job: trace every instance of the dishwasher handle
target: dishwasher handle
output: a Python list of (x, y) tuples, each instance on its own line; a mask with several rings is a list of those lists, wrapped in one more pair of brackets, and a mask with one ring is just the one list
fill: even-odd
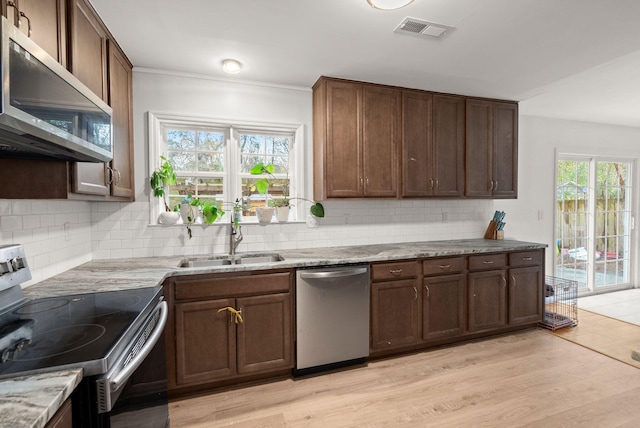
[(341, 278), (364, 274), (367, 273), (368, 269), (367, 267), (358, 267), (354, 268), (337, 270), (327, 270), (325, 271), (319, 270), (300, 272), (299, 274), (301, 279), (326, 279)]

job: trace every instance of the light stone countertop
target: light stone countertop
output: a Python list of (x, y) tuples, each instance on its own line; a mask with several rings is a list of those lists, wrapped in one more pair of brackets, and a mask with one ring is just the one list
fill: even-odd
[(509, 240), (465, 239), (461, 240), (432, 241), (408, 243), (379, 244), (356, 246), (313, 248), (289, 250), (267, 251), (253, 254), (278, 253), (284, 260), (278, 262), (206, 267), (183, 268), (177, 267), (182, 261), (211, 257), (215, 255), (183, 256), (101, 260), (95, 260), (33, 285), (23, 290), (28, 298), (34, 298), (148, 287), (152, 287), (162, 284), (164, 279), (171, 276), (284, 268), (296, 268), (385, 261), (419, 258), (537, 249), (547, 247), (546, 244)]
[(71, 394), (82, 379), (82, 369), (71, 369), (69, 370), (57, 371), (17, 377), (0, 380), (0, 427), (5, 428), (39, 428), (44, 427)]
[[(284, 260), (278, 262), (191, 268), (179, 268), (181, 261), (212, 257), (212, 255), (140, 258), (130, 259), (95, 260), (24, 289), (26, 298), (35, 298), (160, 286), (168, 276), (263, 270), (267, 269), (298, 268), (446, 256), (529, 250), (547, 248), (546, 244), (509, 240), (470, 239), (352, 246), (270, 251), (252, 254), (278, 253)], [(0, 388), (3, 392), (6, 385), (20, 386), (20, 393), (2, 392), (0, 400), (1, 427), (43, 426), (59, 407), (81, 379), (80, 371), (54, 372), (49, 375), (34, 375), (23, 379), (11, 378), (0, 383)], [(42, 403), (37, 406), (41, 411), (27, 412), (31, 402)], [(45, 390), (50, 401), (46, 405)], [(14, 419), (21, 424), (13, 424)]]

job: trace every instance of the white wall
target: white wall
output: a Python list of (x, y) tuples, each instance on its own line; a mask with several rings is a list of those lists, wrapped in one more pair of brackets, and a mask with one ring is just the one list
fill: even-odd
[[(85, 202), (0, 200), (0, 244), (24, 243), (34, 272), (34, 282), (56, 274), (92, 259), (126, 258), (165, 255), (186, 255), (227, 252), (227, 225), (193, 226), (193, 239), (189, 240), (183, 227), (149, 226), (147, 112), (152, 111), (244, 120), (300, 123), (305, 125), (307, 144), (310, 149), (312, 120), (311, 91), (306, 89), (231, 83), (186, 76), (175, 76), (136, 70), (134, 74), (134, 134), (136, 203), (89, 203)], [(471, 238), (481, 237), (495, 208), (507, 211), (505, 237), (546, 243), (553, 249), (554, 181), (555, 150), (640, 157), (640, 129), (522, 116), (520, 120), (519, 151), (519, 199), (503, 201), (477, 200), (369, 201), (325, 201), (327, 216), (317, 229), (302, 224), (243, 225), (244, 240), (237, 249), (242, 252), (314, 247)], [(306, 150), (309, 176), (312, 170), (311, 150)], [(548, 250), (547, 269), (551, 273), (553, 252)]]
[[(307, 165), (307, 190), (311, 191), (312, 161), (311, 157), (312, 127), (312, 94), (310, 89), (266, 86), (217, 81), (198, 77), (161, 74), (137, 69), (134, 73), (134, 131), (136, 170), (136, 202), (132, 204), (97, 204), (99, 208), (93, 210), (93, 257), (98, 259), (166, 255), (184, 255), (222, 253), (228, 251), (228, 232), (227, 225), (193, 226), (193, 239), (188, 240), (184, 227), (148, 226), (148, 158), (147, 113), (151, 111), (225, 119), (304, 124), (306, 137), (305, 161)], [(320, 220), (320, 228), (308, 228), (304, 223), (286, 224), (272, 224), (265, 227), (247, 224), (243, 225), (244, 239), (238, 248), (240, 252), (328, 246), (478, 237), (482, 235), (488, 218), (492, 212), (493, 201), (333, 201), (325, 203), (326, 218)], [(124, 215), (128, 220), (119, 220)]]
[[(507, 211), (507, 235), (523, 240), (547, 243), (549, 247), (547, 254), (547, 273), (552, 274), (554, 247), (555, 185), (555, 166), (556, 152), (561, 153), (619, 156), (635, 159), (640, 158), (640, 128), (625, 127), (529, 116), (519, 116), (519, 187), (517, 200), (495, 201), (495, 208)], [(637, 216), (640, 199), (640, 186), (635, 184), (635, 194), (634, 215)], [(637, 239), (634, 232), (633, 248), (638, 255)], [(637, 183), (638, 174), (637, 166), (633, 181)], [(634, 283), (639, 284), (637, 271), (634, 276)]]

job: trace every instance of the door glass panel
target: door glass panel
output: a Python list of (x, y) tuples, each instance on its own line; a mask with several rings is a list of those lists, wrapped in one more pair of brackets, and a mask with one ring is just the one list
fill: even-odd
[(595, 247), (596, 251), (595, 270), (595, 287), (600, 288), (629, 282), (628, 265), (629, 267), (628, 250), (630, 228), (629, 227), (631, 215), (627, 197), (630, 193), (629, 180), (629, 164), (617, 162), (598, 162), (596, 169), (596, 202), (595, 225)]
[(578, 281), (580, 290), (583, 294), (612, 287), (619, 287), (629, 283), (631, 263), (630, 247), (631, 215), (631, 163), (600, 160), (595, 158), (583, 159), (558, 159), (557, 168), (557, 198), (555, 275), (561, 278)]

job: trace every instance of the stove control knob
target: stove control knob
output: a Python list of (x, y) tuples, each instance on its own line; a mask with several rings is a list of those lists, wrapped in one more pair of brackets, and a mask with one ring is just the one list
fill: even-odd
[(25, 267), (24, 259), (22, 258), (15, 258), (10, 260), (11, 265), (13, 269), (13, 271), (17, 271)]
[(0, 276), (13, 271), (12, 265), (9, 260), (5, 262), (0, 262)]

